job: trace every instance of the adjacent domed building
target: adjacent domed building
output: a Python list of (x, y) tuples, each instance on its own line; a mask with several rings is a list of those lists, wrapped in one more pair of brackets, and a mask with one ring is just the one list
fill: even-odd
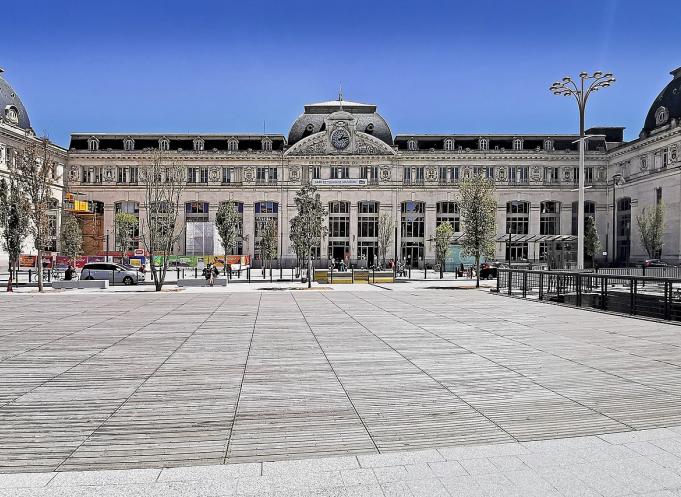
[(681, 66), (670, 73), (673, 77), (672, 81), (662, 90), (653, 103), (647, 115), (642, 132), (642, 136), (646, 136), (670, 125), (674, 125), (681, 122)]
[(31, 128), (30, 120), (27, 112), (21, 100), (15, 91), (3, 77), (1, 73), (5, 72), (0, 68), (0, 107), (2, 120), (7, 123), (18, 127), (27, 130)]

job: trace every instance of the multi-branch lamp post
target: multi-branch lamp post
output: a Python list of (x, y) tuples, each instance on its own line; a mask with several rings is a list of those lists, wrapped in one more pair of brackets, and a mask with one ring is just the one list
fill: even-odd
[(585, 190), (585, 176), (584, 169), (586, 140), (585, 131), (585, 110), (589, 96), (594, 92), (609, 86), (616, 81), (612, 74), (598, 71), (591, 74), (584, 72), (580, 73), (577, 82), (568, 76), (552, 84), (550, 90), (554, 95), (573, 96), (577, 102), (579, 110), (580, 124), (579, 153), (578, 203), (578, 234), (577, 269), (584, 269), (584, 212)]

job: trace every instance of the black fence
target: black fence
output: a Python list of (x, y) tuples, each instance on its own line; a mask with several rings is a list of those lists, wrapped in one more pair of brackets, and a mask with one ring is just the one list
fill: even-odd
[(617, 275), (596, 273), (557, 271), (540, 271), (499, 268), (496, 291), (501, 294), (592, 309), (681, 322), (681, 279), (668, 277)]

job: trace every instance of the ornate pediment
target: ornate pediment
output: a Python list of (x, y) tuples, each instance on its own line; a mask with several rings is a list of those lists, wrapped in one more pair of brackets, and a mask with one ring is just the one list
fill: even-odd
[(325, 119), (326, 130), (308, 136), (297, 142), (286, 151), (284, 155), (291, 156), (332, 155), (396, 155), (395, 150), (383, 141), (367, 133), (357, 131), (355, 125), (357, 120), (349, 113), (341, 111), (332, 114)]

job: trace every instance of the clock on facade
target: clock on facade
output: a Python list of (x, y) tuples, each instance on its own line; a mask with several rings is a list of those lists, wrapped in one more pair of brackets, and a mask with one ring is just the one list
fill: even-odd
[(333, 131), (330, 138), (331, 139), (331, 143), (337, 150), (342, 150), (348, 147), (350, 143), (350, 136), (347, 130), (343, 129), (338, 129)]

